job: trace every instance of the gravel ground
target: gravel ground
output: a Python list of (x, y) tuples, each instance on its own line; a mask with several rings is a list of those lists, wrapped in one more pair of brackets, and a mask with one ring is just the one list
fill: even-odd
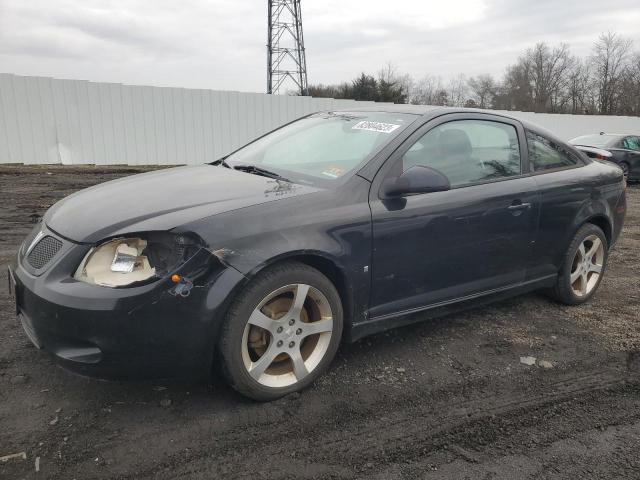
[[(587, 305), (574, 308), (559, 305), (536, 293), (453, 316), (381, 334), (342, 347), (330, 371), (310, 389), (269, 404), (249, 403), (216, 379), (211, 386), (173, 382), (121, 383), (82, 378), (65, 372), (30, 344), (13, 314), (4, 274), (0, 276), (0, 455), (25, 452), (26, 457), (0, 462), (0, 478), (93, 479), (257, 478), (416, 479), (640, 478), (640, 263), (640, 187), (628, 189), (628, 216), (623, 236), (611, 256), (608, 271), (596, 297)], [(35, 168), (1, 167), (0, 172), (0, 264), (7, 263), (30, 228), (31, 216), (43, 213), (53, 202), (80, 188), (136, 172), (132, 169), (41, 167)], [(535, 356), (538, 364), (523, 365), (521, 356)]]

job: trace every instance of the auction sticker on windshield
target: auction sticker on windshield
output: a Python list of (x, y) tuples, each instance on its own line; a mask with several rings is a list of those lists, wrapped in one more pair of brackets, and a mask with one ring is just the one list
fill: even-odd
[(337, 178), (344, 174), (345, 170), (344, 168), (337, 166), (333, 166), (322, 172), (323, 175), (333, 178)]
[(400, 127), (400, 125), (394, 124), (377, 122), (369, 121), (361, 121), (354, 125), (351, 129), (360, 130), (365, 130), (383, 133), (390, 133)]

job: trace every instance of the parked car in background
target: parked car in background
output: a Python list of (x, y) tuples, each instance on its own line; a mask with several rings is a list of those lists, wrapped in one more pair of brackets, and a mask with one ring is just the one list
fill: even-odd
[(622, 169), (625, 176), (629, 180), (640, 180), (640, 135), (618, 134), (609, 134), (602, 132), (599, 134), (580, 136), (568, 141), (578, 149), (584, 152), (590, 157), (599, 160), (606, 160), (617, 164)]
[(569, 145), (533, 125), (502, 115), (475, 110), (381, 105), (369, 110), (316, 113), (291, 123), (210, 164), (162, 170), (115, 180), (68, 196), (53, 206), (21, 246), (9, 275), (23, 327), (30, 339), (71, 370), (102, 377), (127, 377), (207, 374), (218, 368), (237, 391), (256, 400), (270, 400), (308, 386), (330, 365), (341, 341), (353, 341), (384, 330), (542, 288), (559, 301), (573, 306), (590, 300), (604, 276), (608, 254), (622, 230), (626, 207), (624, 179), (618, 166), (589, 159)]

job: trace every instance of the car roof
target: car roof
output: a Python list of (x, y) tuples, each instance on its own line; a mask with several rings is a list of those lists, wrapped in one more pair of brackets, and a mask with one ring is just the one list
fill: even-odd
[(594, 137), (598, 136), (616, 138), (620, 138), (630, 136), (640, 136), (639, 134), (629, 133), (607, 133), (602, 132), (598, 133), (593, 133), (580, 135), (574, 138), (587, 137)]
[(599, 132), (600, 133), (595, 132), (597, 133), (590, 133), (582, 134), (574, 138), (587, 137), (617, 137), (624, 136), (624, 134), (618, 134)]
[(403, 104), (375, 103), (377, 104), (360, 105), (354, 104), (354, 108), (347, 109), (345, 108), (330, 110), (334, 112), (371, 112), (390, 113), (411, 114), (430, 118), (444, 114), (461, 113), (476, 113), (495, 116), (502, 117), (518, 121), (526, 128), (546, 134), (552, 134), (549, 131), (535, 124), (521, 118), (507, 114), (502, 111), (497, 111), (484, 109), (455, 107)]
[(374, 103), (376, 104), (360, 105), (355, 104), (354, 108), (331, 110), (335, 112), (369, 112), (392, 113), (410, 114), (421, 116), (426, 119), (434, 118), (443, 114), (464, 113), (472, 113), (490, 115), (496, 117), (501, 117), (513, 120), (519, 122), (526, 129), (542, 135), (562, 144), (567, 144), (567, 141), (561, 139), (551, 131), (541, 126), (519, 117), (505, 113), (504, 111), (498, 111), (474, 108), (452, 107), (421, 105)]
[(340, 112), (371, 112), (390, 113), (411, 114), (423, 116), (437, 116), (446, 113), (481, 113), (493, 115), (502, 116), (509, 118), (516, 119), (517, 118), (497, 111), (473, 108), (454, 107), (425, 105), (401, 104), (380, 103), (361, 105), (355, 103), (353, 108), (342, 108), (331, 111)]
[(401, 113), (419, 115), (424, 115), (439, 110), (443, 110), (450, 109), (447, 107), (423, 105), (401, 104), (380, 103), (359, 105), (360, 101), (356, 103), (354, 103), (353, 108), (342, 108), (332, 111), (341, 112), (370, 112), (393, 113)]

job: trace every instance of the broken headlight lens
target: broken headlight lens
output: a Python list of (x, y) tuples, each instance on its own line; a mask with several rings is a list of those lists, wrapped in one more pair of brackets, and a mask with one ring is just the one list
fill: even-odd
[(113, 239), (92, 248), (87, 254), (77, 269), (74, 275), (75, 279), (91, 284), (109, 287), (122, 287), (148, 281), (154, 278), (160, 278), (165, 275), (185, 261), (200, 247), (201, 243), (198, 239), (185, 235), (175, 235), (167, 233), (152, 233), (142, 238), (138, 237)]

